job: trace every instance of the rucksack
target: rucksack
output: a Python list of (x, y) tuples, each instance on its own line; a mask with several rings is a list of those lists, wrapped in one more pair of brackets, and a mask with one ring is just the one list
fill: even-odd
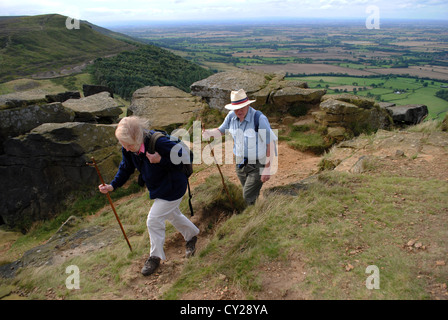
[[(258, 132), (259, 128), (259, 119), (262, 114), (262, 112), (258, 110), (256, 110), (254, 117), (255, 132), (259, 133)], [(274, 140), (274, 144), (275, 148), (274, 147), (275, 154), (277, 157), (277, 152), (276, 143)]]
[[(148, 132), (147, 133), (144, 140), (145, 148), (149, 154), (155, 154), (155, 146), (158, 139), (162, 137), (166, 137), (172, 141), (177, 143), (181, 143), (183, 150), (187, 150), (189, 153), (189, 163), (184, 163), (182, 162), (178, 165), (174, 165), (175, 170), (179, 170), (185, 174), (187, 178), (187, 183), (189, 195), (189, 204), (191, 215), (192, 217), (194, 214), (192, 204), (191, 202), (192, 196), (189, 183), (189, 178), (193, 172), (193, 153), (178, 137), (171, 136), (164, 131), (156, 130), (155, 129), (154, 133)], [(141, 173), (139, 179), (139, 183), (143, 182), (141, 178)]]
[(262, 113), (261, 111), (257, 110), (256, 111), (254, 116), (255, 132), (258, 132), (259, 126), (259, 119)]

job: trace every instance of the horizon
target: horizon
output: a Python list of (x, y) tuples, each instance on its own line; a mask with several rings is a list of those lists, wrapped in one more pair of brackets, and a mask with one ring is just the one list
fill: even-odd
[(152, 0), (130, 0), (126, 2), (115, 0), (80, 0), (75, 4), (67, 0), (47, 0), (36, 2), (32, 0), (17, 0), (0, 3), (0, 16), (31, 16), (54, 13), (80, 20), (85, 20), (100, 26), (119, 26), (133, 24), (160, 24), (199, 23), (203, 24), (208, 22), (221, 23), (232, 23), (244, 21), (263, 21), (264, 23), (302, 20), (307, 21), (316, 19), (325, 20), (365, 20), (374, 12), (380, 20), (438, 21), (448, 21), (448, 2), (441, 0), (400, 0), (391, 2), (387, 0), (322, 0), (318, 1), (304, 0), (211, 0), (206, 3), (195, 0), (167, 0), (163, 2)]
[[(121, 29), (132, 28), (157, 27), (197, 26), (250, 25), (257, 25), (261, 23), (265, 25), (309, 25), (318, 24), (324, 22), (336, 24), (348, 23), (364, 25), (365, 19), (356, 17), (352, 18), (344, 17), (321, 17), (317, 18), (295, 17), (271, 17), (224, 20), (138, 20), (113, 22), (105, 22), (98, 24), (86, 19), (79, 20), (95, 24), (100, 27)], [(448, 20), (444, 19), (429, 19), (407, 18), (385, 18), (381, 20), (381, 25), (399, 23), (416, 23), (419, 25), (423, 24), (442, 25), (448, 25)], [(22, 15), (4, 16), (0, 15), (0, 19), (11, 18), (29, 17), (43, 15), (50, 15), (57, 14), (69, 17), (69, 16), (53, 12), (51, 13), (32, 15)]]

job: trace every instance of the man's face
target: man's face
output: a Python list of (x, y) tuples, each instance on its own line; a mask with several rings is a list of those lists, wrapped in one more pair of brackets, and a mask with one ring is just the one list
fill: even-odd
[(245, 117), (247, 114), (249, 107), (249, 105), (248, 105), (244, 107), (233, 111), (235, 112), (235, 113), (241, 122), (245, 119)]

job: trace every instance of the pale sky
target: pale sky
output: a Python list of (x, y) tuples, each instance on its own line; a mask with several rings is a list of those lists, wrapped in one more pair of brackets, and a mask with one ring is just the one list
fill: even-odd
[(145, 21), (149, 22), (162, 21), (193, 21), (214, 20), (225, 21), (250, 19), (277, 18), (285, 19), (290, 18), (343, 18), (366, 19), (370, 14), (366, 11), (369, 6), (376, 6), (381, 19), (431, 19), (448, 20), (448, 1), (444, 0), (260, 0), (208, 0), (204, 1), (194, 0), (38, 0), (0, 0), (0, 16), (21, 15), (32, 15), (56, 13), (87, 21), (102, 26), (120, 25), (124, 22), (135, 21)]

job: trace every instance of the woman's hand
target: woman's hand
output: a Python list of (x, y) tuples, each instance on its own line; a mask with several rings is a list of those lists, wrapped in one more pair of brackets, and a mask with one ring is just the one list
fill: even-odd
[(146, 152), (146, 156), (150, 162), (151, 163), (160, 163), (161, 159), (161, 157), (159, 153), (155, 152), (154, 154), (149, 154), (151, 153)]
[(109, 184), (110, 185), (105, 185), (101, 184), (100, 186), (99, 184), (99, 188), (98, 186), (100, 192), (104, 194), (108, 194), (106, 193), (111, 192), (114, 190), (113, 186)]

